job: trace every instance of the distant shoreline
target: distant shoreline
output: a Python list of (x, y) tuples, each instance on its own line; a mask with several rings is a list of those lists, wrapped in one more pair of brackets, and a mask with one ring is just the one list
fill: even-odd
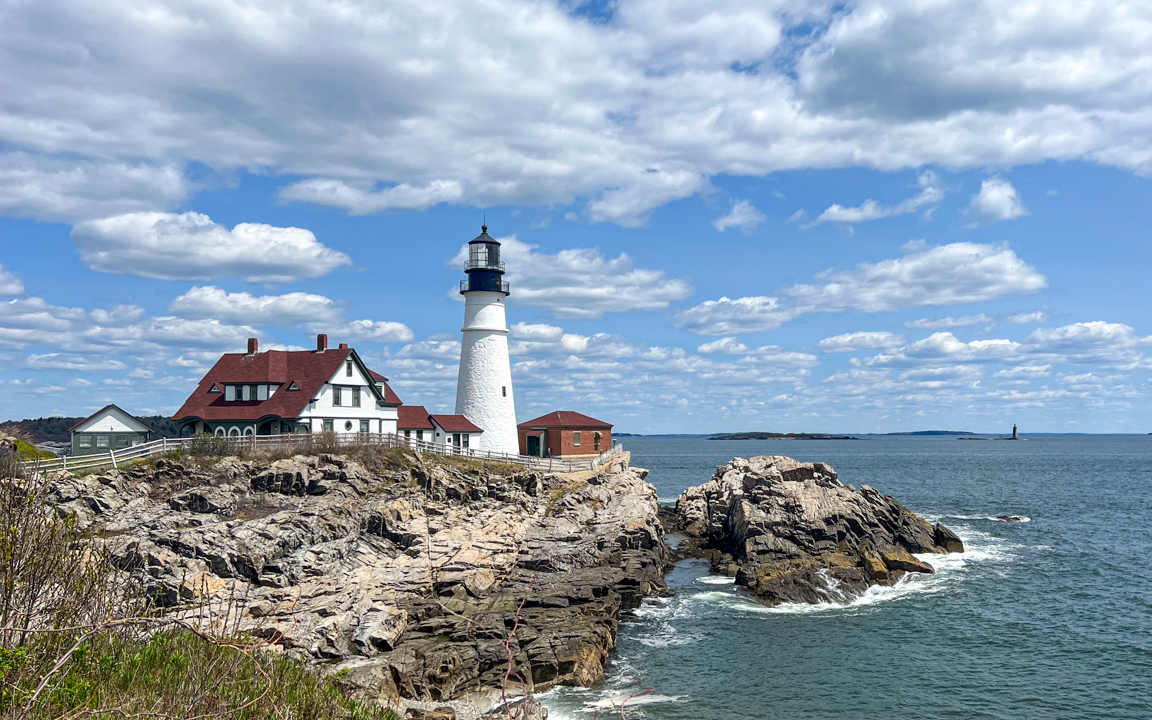
[(847, 435), (838, 435), (818, 433), (783, 433), (761, 432), (744, 432), (724, 434), (708, 437), (707, 440), (754, 440), (777, 439), (806, 440), (858, 440), (859, 438)]

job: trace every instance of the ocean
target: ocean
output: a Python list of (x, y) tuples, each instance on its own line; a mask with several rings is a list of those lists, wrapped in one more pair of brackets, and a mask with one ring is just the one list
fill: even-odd
[[(735, 456), (778, 455), (830, 463), (845, 484), (870, 484), (931, 521), (942, 521), (964, 539), (965, 554), (924, 557), (939, 570), (935, 575), (910, 575), (893, 588), (875, 588), (852, 602), (763, 607), (699, 561), (682, 561), (666, 578), (676, 597), (648, 600), (622, 624), (618, 647), (602, 684), (591, 689), (559, 688), (540, 696), (554, 720), (620, 716), (613, 706), (642, 687), (653, 690), (627, 702), (624, 717), (678, 720), (974, 718), (1027, 719), (1152, 718), (1152, 436), (1023, 436), (1020, 441), (962, 441), (950, 436), (868, 436), (846, 441), (711, 441), (695, 437), (630, 437), (622, 440), (636, 467), (646, 467), (663, 503), (672, 504), (684, 488), (708, 481), (715, 469)], [(1009, 524), (993, 519), (999, 515), (1023, 515), (1029, 521)]]

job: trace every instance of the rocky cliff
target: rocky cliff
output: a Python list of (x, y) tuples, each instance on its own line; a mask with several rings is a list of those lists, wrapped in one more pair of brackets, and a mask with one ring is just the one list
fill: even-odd
[(677, 501), (675, 523), (691, 539), (687, 545), (712, 558), (715, 569), (733, 576), (766, 603), (826, 601), (835, 594), (858, 595), (871, 585), (892, 585), (907, 572), (932, 573), (933, 567), (913, 554), (963, 552), (961, 539), (941, 524), (932, 525), (893, 499), (864, 484), (859, 490), (840, 482), (835, 472), (824, 463), (802, 463), (782, 455), (736, 459), (719, 469), (709, 482), (686, 490)]
[(53, 479), (54, 502), (105, 543), (118, 567), (135, 575), (148, 593), (175, 613), (185, 603), (206, 602), (229, 613), (240, 630), (270, 639), (290, 653), (322, 664), (361, 694), (394, 702), (401, 698), (430, 701), (491, 695), (504, 681), (512, 655), (511, 693), (543, 690), (556, 684), (590, 685), (599, 679), (615, 642), (621, 610), (637, 606), (645, 595), (664, 591), (662, 576), (668, 562), (653, 486), (645, 482), (646, 471), (629, 467), (627, 454), (601, 471), (554, 476), (393, 451), (372, 469), (348, 457), (326, 455), (259, 461), (230, 458), (194, 465), (169, 460), (77, 479), (63, 474)]

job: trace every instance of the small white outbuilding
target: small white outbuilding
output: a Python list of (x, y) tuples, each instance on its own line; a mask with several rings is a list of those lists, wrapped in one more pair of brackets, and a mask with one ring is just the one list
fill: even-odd
[(113, 404), (105, 407), (70, 428), (73, 455), (83, 455), (105, 453), (126, 448), (147, 442), (150, 428), (117, 406)]

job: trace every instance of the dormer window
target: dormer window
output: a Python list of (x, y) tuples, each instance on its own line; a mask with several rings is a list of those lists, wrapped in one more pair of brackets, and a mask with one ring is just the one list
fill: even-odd
[(299, 391), (300, 389), (298, 385), (293, 381), (294, 382), (291, 382), (287, 388), (287, 391)]
[(232, 402), (236, 400), (236, 386), (232, 385), (227, 385), (225, 388), (225, 400), (228, 402)]
[(242, 401), (249, 401), (252, 399), (251, 394), (251, 386), (247, 385), (241, 386), (242, 394)]
[(217, 384), (214, 384), (209, 388), (208, 393), (213, 394), (219, 394), (221, 391)]

